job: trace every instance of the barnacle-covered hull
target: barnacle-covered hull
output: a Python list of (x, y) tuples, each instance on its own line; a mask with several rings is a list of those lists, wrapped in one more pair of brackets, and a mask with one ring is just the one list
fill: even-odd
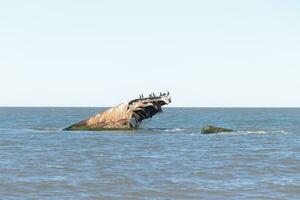
[(161, 107), (170, 103), (172, 98), (168, 95), (161, 95), (157, 97), (153, 96), (148, 98), (143, 98), (135, 99), (131, 101), (123, 103), (117, 106), (104, 111), (104, 112), (100, 113), (78, 123), (72, 125), (64, 129), (65, 130), (73, 131), (74, 130), (92, 130), (96, 131), (107, 130), (127, 130), (138, 129), (143, 119), (151, 118), (154, 115), (162, 111)]

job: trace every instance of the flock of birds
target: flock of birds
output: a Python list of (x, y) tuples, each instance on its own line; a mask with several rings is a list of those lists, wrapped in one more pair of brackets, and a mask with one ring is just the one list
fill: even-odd
[[(159, 96), (156, 96), (155, 93), (153, 93), (149, 94), (148, 98), (154, 98), (158, 97), (167, 96), (170, 94), (169, 91), (166, 93), (161, 93), (160, 91)], [(141, 93), (139, 96), (140, 99), (143, 99), (144, 97), (143, 93), (142, 95)]]

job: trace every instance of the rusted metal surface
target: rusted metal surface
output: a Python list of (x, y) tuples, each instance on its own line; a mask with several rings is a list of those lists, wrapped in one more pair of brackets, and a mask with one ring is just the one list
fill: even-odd
[(113, 107), (78, 123), (72, 125), (64, 130), (119, 130), (125, 130), (138, 129), (141, 123), (145, 119), (150, 118), (154, 115), (162, 111), (161, 107), (170, 103), (171, 103), (171, 97), (168, 92), (167, 94), (164, 93), (157, 96), (153, 93), (148, 97), (143, 99), (143, 95), (140, 95), (140, 98), (129, 101), (121, 104), (115, 107)]

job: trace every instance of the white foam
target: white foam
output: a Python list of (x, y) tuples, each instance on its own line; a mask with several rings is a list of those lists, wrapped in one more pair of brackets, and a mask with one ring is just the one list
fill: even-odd
[(230, 135), (258, 135), (273, 134), (277, 133), (278, 134), (287, 134), (289, 133), (283, 130), (274, 130), (276, 131), (268, 130), (270, 131), (262, 130), (248, 130), (246, 131), (239, 131), (231, 132), (221, 133), (219, 134)]
[(164, 131), (169, 132), (175, 132), (184, 131), (185, 129), (178, 128), (175, 128), (171, 129), (167, 129)]
[(246, 133), (251, 134), (266, 134), (269, 132), (262, 130), (258, 130), (256, 131), (245, 131)]

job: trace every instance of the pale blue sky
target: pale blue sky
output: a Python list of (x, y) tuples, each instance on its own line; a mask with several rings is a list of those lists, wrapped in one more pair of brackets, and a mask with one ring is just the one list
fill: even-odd
[(239, 0), (173, 1), (156, 0), (148, 1), (116, 1), (112, 0), (106, 1), (69, 1), (65, 0), (37, 1), (10, 0), (0, 2), (0, 106), (111, 106), (136, 97), (141, 93), (159, 92), (169, 90), (173, 97), (172, 106), (300, 106), (300, 1), (294, 0), (255, 0), (243, 1)]

